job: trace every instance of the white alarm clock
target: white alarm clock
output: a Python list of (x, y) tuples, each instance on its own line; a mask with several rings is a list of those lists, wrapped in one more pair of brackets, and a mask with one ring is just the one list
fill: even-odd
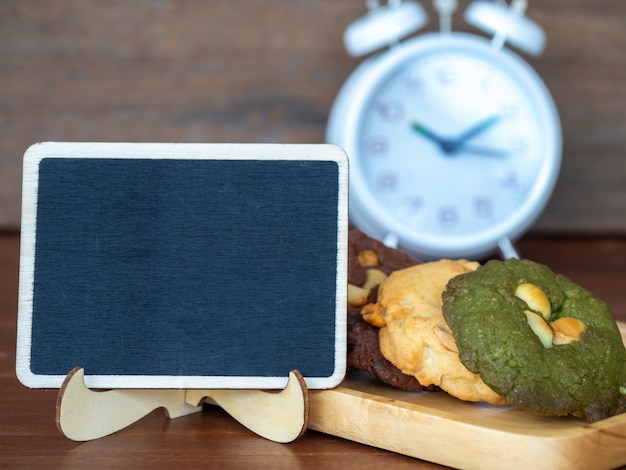
[(327, 141), (344, 147), (350, 162), (350, 218), (352, 223), (371, 236), (423, 259), (464, 257), (478, 259), (500, 251), (503, 257), (518, 257), (512, 242), (529, 229), (543, 210), (551, 195), (559, 172), (561, 156), (561, 129), (555, 105), (546, 87), (535, 71), (522, 58), (503, 46), (508, 43), (533, 54), (541, 53), (545, 41), (542, 30), (523, 14), (527, 3), (514, 0), (511, 5), (501, 2), (475, 1), (466, 10), (465, 19), (471, 24), (492, 34), (491, 38), (449, 30), (456, 1), (434, 0), (441, 17), (441, 30), (399, 41), (426, 23), (426, 16), (419, 4), (412, 2), (392, 2), (374, 9), (346, 30), (345, 40), (348, 51), (354, 55), (367, 54), (386, 44), (391, 47), (361, 63), (343, 86), (332, 108), (327, 129)]

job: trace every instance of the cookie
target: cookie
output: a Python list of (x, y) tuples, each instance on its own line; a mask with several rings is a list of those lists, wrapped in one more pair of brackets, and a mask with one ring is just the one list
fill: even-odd
[(527, 260), (510, 259), (506, 261), (492, 260), (475, 271), (457, 276), (450, 280), (443, 294), (443, 315), (455, 338), (461, 362), (513, 406), (538, 414), (552, 416), (573, 415), (593, 422), (621, 412), (625, 402), (620, 390), (624, 390), (626, 367), (626, 353), (618, 327), (606, 303), (563, 276), (555, 274), (546, 266)]
[(378, 301), (364, 306), (361, 311), (362, 316), (369, 322), (383, 325), (379, 332), (381, 353), (405, 374), (414, 376), (422, 385), (431, 385), (439, 387), (455, 397), (468, 401), (482, 401), (494, 404), (504, 404), (504, 400), (481, 380), (479, 375), (471, 372), (460, 362), (454, 340), (445, 322), (442, 312), (442, 294), (448, 281), (455, 276), (472, 271), (478, 267), (477, 262), (441, 260), (423, 264), (393, 272), (380, 287)]
[[(380, 350), (378, 335), (379, 328), (371, 325), (364, 321), (360, 314), (361, 306), (347, 305), (347, 322), (348, 368), (365, 371), (371, 376), (386, 384), (402, 390), (417, 392), (426, 390), (433, 391), (434, 387), (425, 387), (413, 376), (404, 374), (387, 359), (383, 356)], [(418, 264), (420, 262), (407, 254), (388, 247), (376, 240), (369, 237), (360, 230), (354, 229), (349, 232), (348, 261), (348, 283), (353, 286), (363, 286), (366, 281), (368, 269), (374, 269), (387, 275), (394, 271)], [(376, 301), (378, 291), (377, 286), (367, 290), (367, 296), (362, 303)]]

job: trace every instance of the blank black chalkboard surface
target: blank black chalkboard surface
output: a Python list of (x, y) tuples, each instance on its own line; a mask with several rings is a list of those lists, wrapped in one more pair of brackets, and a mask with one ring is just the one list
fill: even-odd
[(290, 370), (298, 369), (311, 389), (337, 386), (345, 374), (346, 339), (347, 159), (342, 149), (329, 145), (256, 144), (50, 143), (33, 144), (24, 156), (21, 254), (16, 372), (21, 382), (28, 387), (58, 387), (74, 366), (84, 367), (86, 386), (98, 388), (284, 388)]

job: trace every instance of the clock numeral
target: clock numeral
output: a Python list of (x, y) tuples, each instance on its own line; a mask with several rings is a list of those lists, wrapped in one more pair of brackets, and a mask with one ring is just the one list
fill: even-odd
[(452, 67), (448, 66), (446, 67), (441, 67), (437, 72), (437, 78), (439, 82), (443, 85), (452, 85), (456, 83), (458, 78), (457, 70)]
[(413, 75), (408, 75), (405, 79), (405, 85), (408, 92), (414, 94), (422, 93), (425, 88), (424, 81), (422, 77)]
[(424, 205), (424, 202), (422, 198), (418, 196), (411, 196), (406, 198), (406, 205), (410, 213), (413, 214), (420, 212)]
[(484, 197), (478, 197), (474, 202), (474, 212), (477, 217), (487, 219), (493, 217), (494, 213), (494, 207), (493, 202), (490, 198)]
[(396, 101), (376, 101), (373, 105), (374, 110), (382, 119), (390, 121), (396, 121), (404, 118), (404, 110), (402, 104)]
[(518, 176), (516, 172), (510, 172), (503, 177), (499, 182), (500, 187), (507, 190), (515, 190), (519, 189), (520, 184)]
[(518, 103), (506, 103), (502, 106), (501, 111), (500, 115), (504, 118), (510, 118), (514, 117), (519, 113), (520, 107)]
[(519, 154), (523, 154), (527, 152), (529, 146), (526, 138), (522, 136), (513, 136), (510, 141), (509, 147), (514, 153)]
[(458, 224), (459, 220), (459, 215), (457, 209), (451, 206), (449, 207), (444, 207), (440, 209), (437, 216), (439, 225), (444, 228), (448, 229), (452, 228)]
[(480, 77), (478, 81), (479, 86), (486, 92), (487, 92), (491, 91), (493, 84), (493, 77), (489, 74)]
[(417, 222), (420, 217), (420, 214), (424, 206), (424, 201), (420, 196), (414, 195), (407, 195), (402, 199), (402, 203), (398, 207), (398, 217), (406, 223), (409, 224), (413, 224)]
[(386, 172), (379, 175), (376, 179), (376, 185), (377, 189), (384, 191), (388, 191), (395, 190), (398, 185), (398, 179), (396, 174), (391, 172)]
[(389, 147), (388, 140), (383, 136), (370, 136), (364, 143), (364, 150), (369, 153), (379, 155), (388, 153)]

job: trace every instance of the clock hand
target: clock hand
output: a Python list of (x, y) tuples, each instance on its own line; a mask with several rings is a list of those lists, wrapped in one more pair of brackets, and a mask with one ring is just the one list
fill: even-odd
[(505, 158), (509, 155), (505, 150), (495, 148), (480, 146), (473, 145), (469, 144), (462, 144), (456, 151), (456, 153), (467, 153), (475, 155), (486, 156), (486, 157)]
[(412, 129), (431, 140), (437, 144), (443, 149), (445, 145), (450, 141), (441, 137), (440, 136), (424, 126), (424, 125), (412, 117), (408, 119)]
[(444, 153), (450, 156), (459, 152), (469, 153), (491, 157), (506, 157), (507, 153), (502, 150), (479, 146), (468, 145), (466, 141), (478, 134), (497, 122), (500, 118), (497, 114), (475, 125), (456, 139), (443, 138), (425, 126), (414, 118), (408, 118), (412, 129), (439, 145), (439, 146)]
[(442, 149), (447, 153), (453, 153), (463, 147), (466, 141), (483, 132), (498, 122), (501, 118), (501, 116), (496, 114), (487, 118), (475, 125), (455, 139), (446, 141), (442, 145)]

